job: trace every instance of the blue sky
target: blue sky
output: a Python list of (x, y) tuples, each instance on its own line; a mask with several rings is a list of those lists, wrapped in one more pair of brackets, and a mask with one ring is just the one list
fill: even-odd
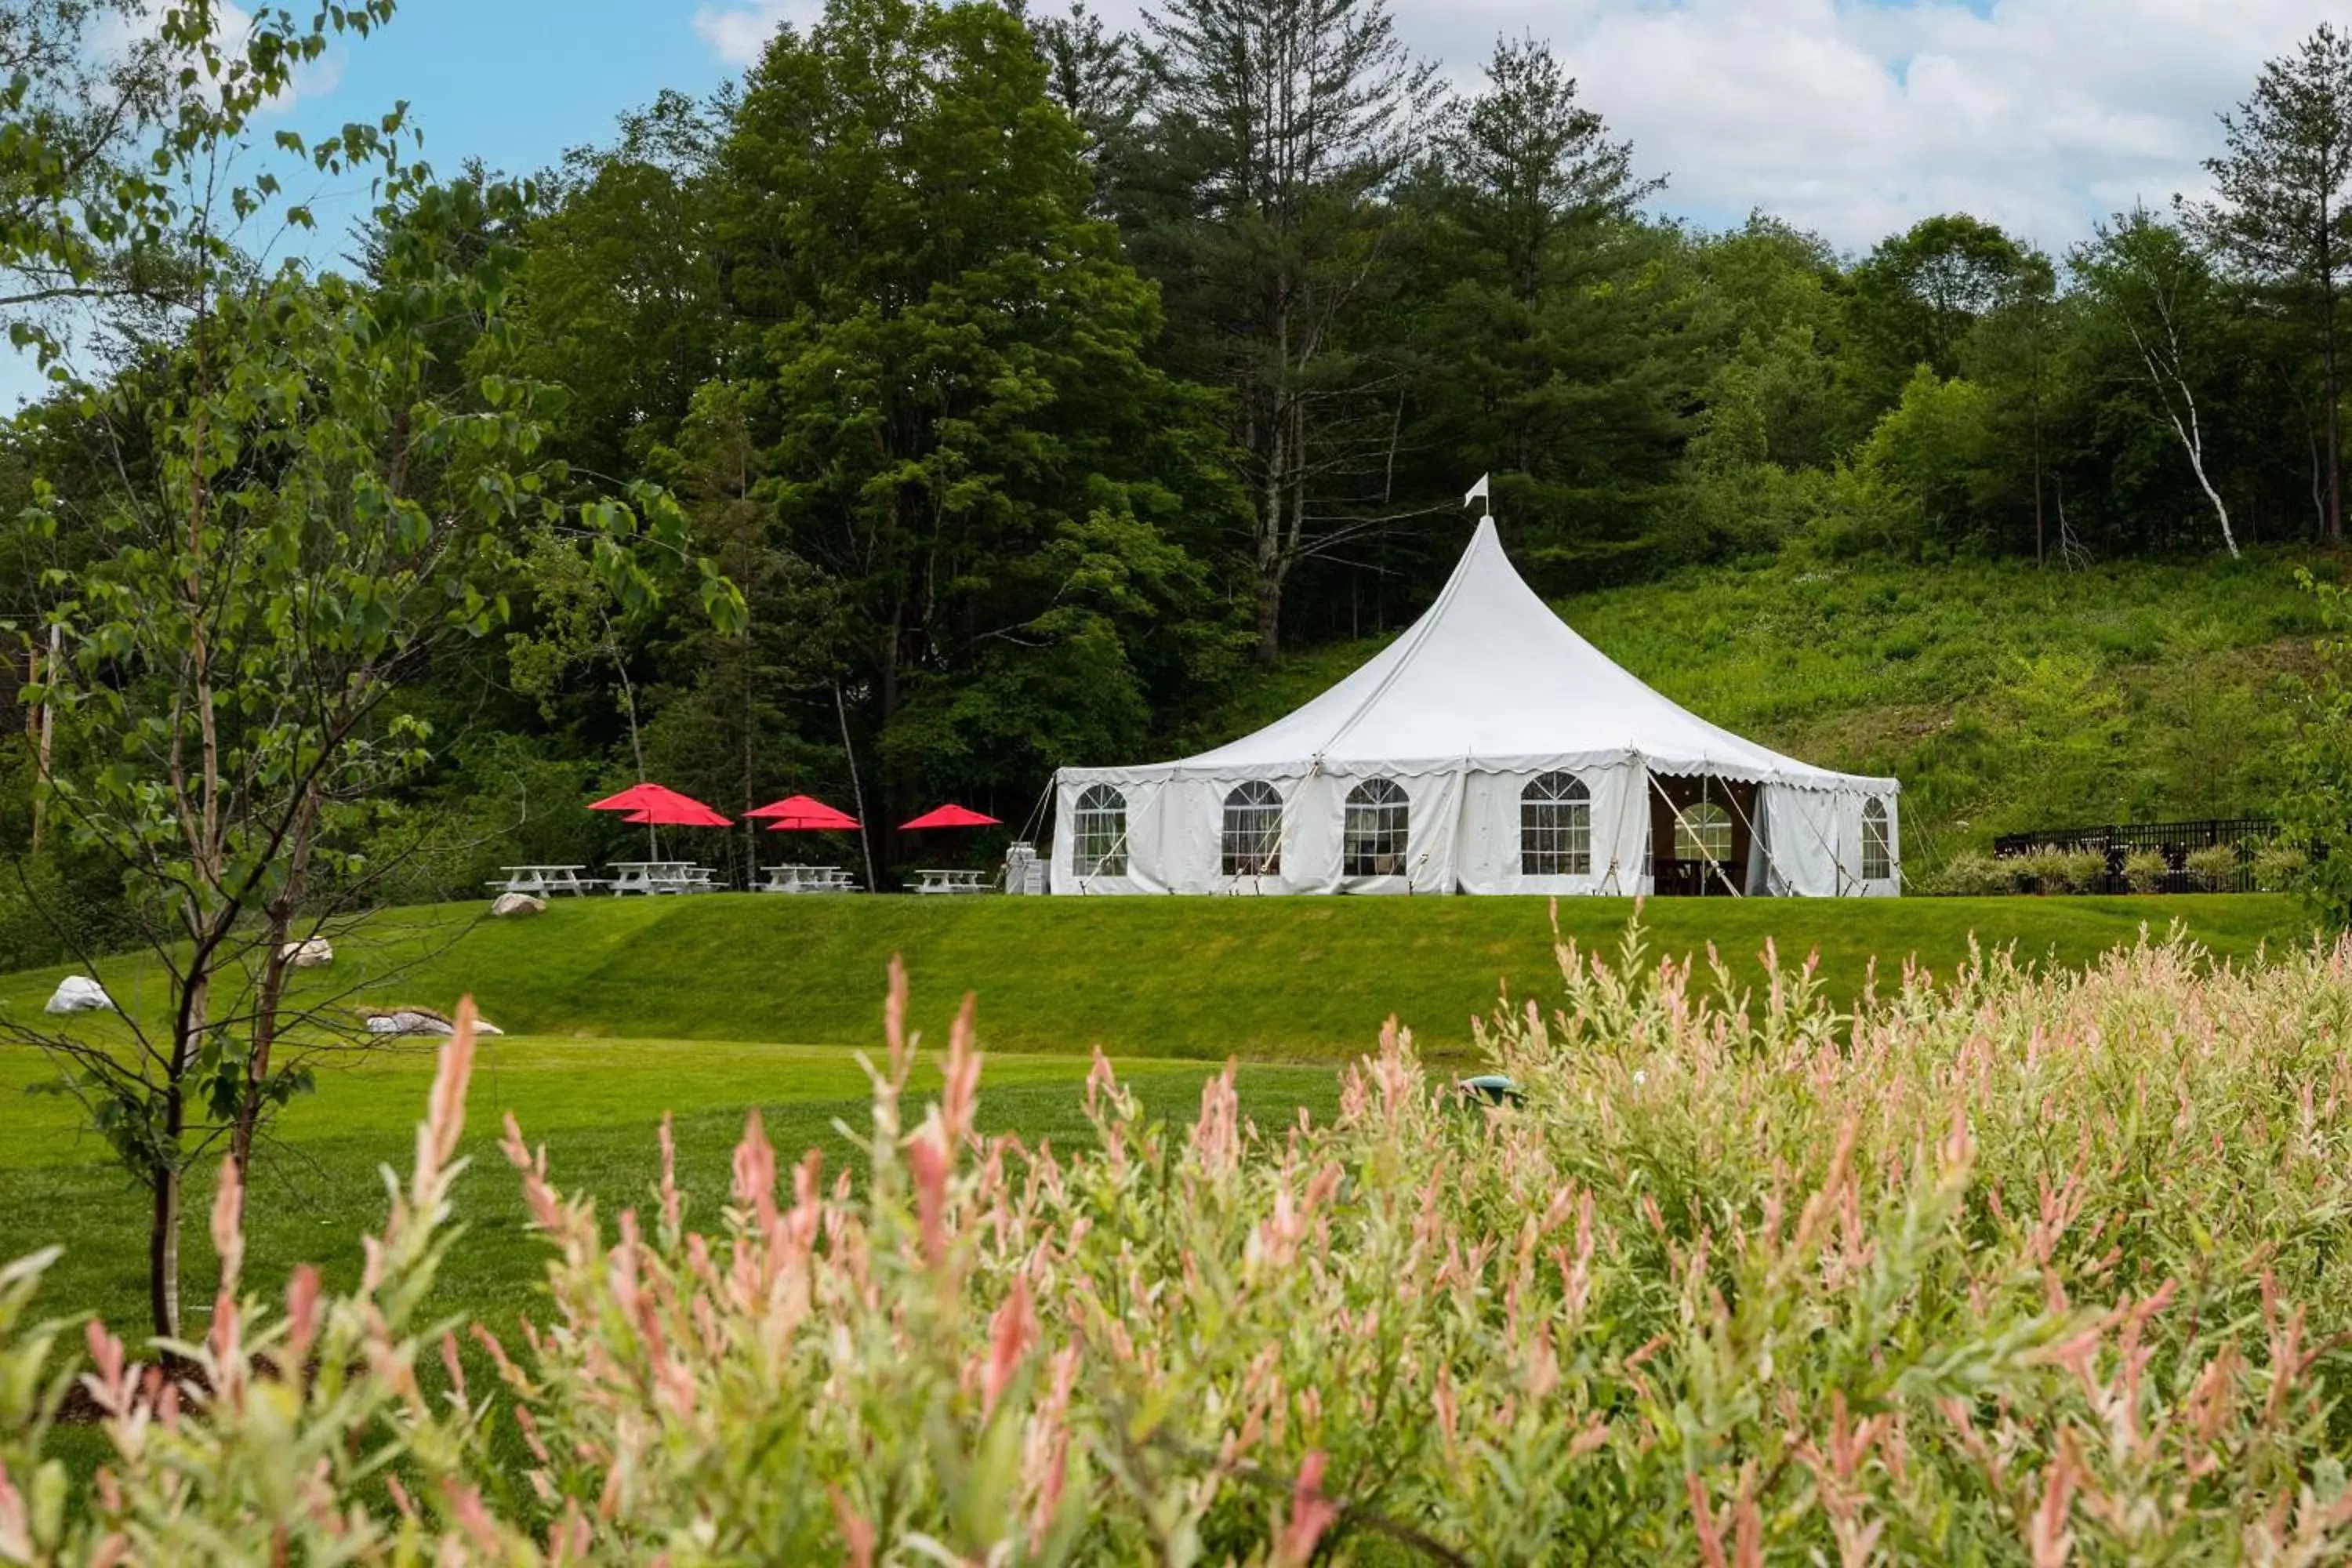
[[(2323, 19), (2352, 26), (2352, 0), (1392, 0), (1408, 42), (1466, 83), (1498, 34), (1547, 37), (1651, 171), (1668, 174), (1667, 210), (1719, 224), (1763, 205), (1854, 248), (1928, 213), (1967, 206), (2060, 248), (2097, 217), (2142, 197), (2158, 204), (2200, 181), (2197, 162), (2215, 144), (2214, 113), (2244, 93), (2263, 58), (2286, 50)], [(329, 125), (407, 98), (439, 163), (477, 153), (514, 173), (543, 165), (568, 146), (606, 135), (616, 115), (665, 86), (706, 90), (745, 65), (778, 21), (812, 16), (814, 0), (404, 0), (392, 27), (341, 52), (329, 90), (305, 96), (289, 113), (298, 126)], [(1132, 26), (1141, 0), (1097, 0), (1111, 21)]]
[[(1851, 251), (1931, 213), (1968, 209), (2061, 252), (2105, 214), (2200, 187), (2200, 161), (2218, 145), (2214, 115), (2247, 92), (2263, 60), (2288, 50), (2322, 20), (2352, 26), (2352, 0), (1391, 0), (1406, 41), (1466, 87), (1498, 35), (1548, 38), (1618, 132), (1632, 137), (1643, 172), (1669, 176), (1663, 209), (1706, 224), (1730, 225), (1759, 206), (1815, 229)], [(705, 91), (741, 69), (779, 21), (811, 17), (819, 0), (403, 0), (394, 25), (373, 38), (341, 47), (281, 113), (291, 127), (316, 132), (408, 100), (435, 163), (451, 169), (473, 153), (512, 174), (544, 167), (568, 147), (606, 137), (616, 116), (667, 87)], [(360, 205), (351, 195), (318, 202), (321, 223), (341, 227)], [(1097, 0), (1114, 25), (1134, 26), (1143, 0)], [(0, 363), (0, 405), (26, 384), (22, 369)], [(330, 237), (310, 248), (329, 257), (342, 247)]]
[(471, 154), (511, 174), (530, 173), (555, 162), (567, 148), (607, 139), (617, 116), (668, 87), (700, 93), (738, 72), (695, 28), (696, 5), (663, 0), (402, 0), (393, 26), (365, 41), (343, 45), (281, 119), (307, 135), (331, 130), (351, 118), (371, 119), (405, 100), (435, 166), (452, 169)]

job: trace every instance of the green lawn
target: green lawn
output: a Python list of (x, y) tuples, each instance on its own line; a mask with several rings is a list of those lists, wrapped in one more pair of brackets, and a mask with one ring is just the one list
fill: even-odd
[[(551, 1142), (557, 1175), (614, 1208), (643, 1201), (654, 1176), (654, 1127), (665, 1108), (677, 1112), (687, 1189), (707, 1212), (722, 1199), (730, 1151), (750, 1107), (761, 1107), (780, 1149), (827, 1148), (836, 1165), (857, 1151), (835, 1125), (866, 1126), (866, 1084), (851, 1047), (876, 1047), (886, 963), (902, 952), (913, 974), (917, 1020), (936, 1045), (965, 989), (981, 993), (984, 1124), (1066, 1145), (1087, 1135), (1076, 1104), (1089, 1045), (1103, 1043), (1159, 1112), (1189, 1115), (1208, 1062), (1241, 1056), (1245, 1107), (1264, 1123), (1332, 1109), (1335, 1062), (1372, 1046), (1383, 1017), (1396, 1012), (1441, 1055), (1463, 1055), (1472, 1015), (1490, 1009), (1502, 982), (1517, 997), (1548, 995), (1556, 981), (1545, 902), (1533, 900), (976, 900), (716, 898), (562, 902), (534, 921), (484, 921), (479, 905), (394, 911), (342, 941), (335, 966), (303, 977), (303, 998), (331, 1011), (391, 1001), (447, 1006), (467, 990), (510, 1035), (484, 1044), (467, 1148), (487, 1163), (462, 1189), (468, 1232), (451, 1261), (450, 1305), (508, 1321), (539, 1274), (512, 1181), (491, 1146), (502, 1110)], [(1646, 914), (1655, 952), (1685, 954), (1711, 940), (1745, 972), (1769, 935), (1792, 958), (1817, 948), (1834, 991), (1850, 994), (1874, 957), (1888, 971), (1911, 955), (1942, 973), (1964, 957), (1970, 935), (2067, 964), (2176, 919), (2225, 958), (2304, 939), (2296, 906), (2281, 898), (1654, 902)], [(326, 1057), (318, 1092), (292, 1107), (258, 1176), (252, 1259), (263, 1286), (300, 1258), (355, 1269), (358, 1237), (382, 1211), (381, 1164), (404, 1164), (432, 1066), (429, 1049), (408, 1047)], [(50, 1076), (45, 1058), (0, 1044), (0, 1258), (62, 1240), (68, 1248), (45, 1295), (49, 1305), (142, 1321), (143, 1205), (61, 1101), (21, 1092)], [(1563, 902), (1562, 925), (1580, 941), (1614, 950), (1632, 907), (1615, 900)], [(197, 1182), (187, 1239), (191, 1304), (207, 1298), (213, 1271), (201, 1222), (209, 1187)], [(37, 1011), (60, 970), (0, 977), (0, 1005), (18, 1018)], [(134, 1013), (161, 1003), (159, 976), (131, 959), (103, 975)], [(111, 1020), (79, 1024), (101, 1036), (123, 1026)]]
[[(1491, 1011), (1501, 982), (1517, 995), (1540, 993), (1556, 979), (1545, 900), (1529, 899), (1059, 900), (721, 897), (559, 901), (535, 921), (484, 921), (481, 905), (436, 906), (382, 916), (370, 942), (343, 941), (344, 962), (305, 980), (303, 995), (332, 1009), (361, 1000), (448, 1005), (470, 990), (488, 1017), (513, 1032), (608, 1039), (778, 1040), (814, 1045), (871, 1045), (877, 1038), (886, 965), (895, 952), (910, 966), (918, 1022), (938, 1035), (966, 990), (979, 992), (982, 1039), (994, 1050), (1083, 1055), (1090, 1046), (1148, 1057), (1337, 1059), (1366, 1047), (1391, 1011), (1440, 1052), (1467, 1047), (1470, 1017)], [(2072, 964), (2176, 918), (2228, 957), (2303, 938), (2298, 909), (2284, 898), (2221, 896), (2158, 900), (1654, 900), (1645, 916), (1656, 951), (1685, 956), (1713, 942), (1745, 973), (1769, 936), (1794, 959), (1818, 948), (1833, 989), (1850, 994), (1874, 957), (1888, 968), (1910, 955), (1942, 972), (1964, 957), (1970, 936)], [(1633, 911), (1628, 900), (1563, 900), (1559, 918), (1568, 935), (1613, 951)], [(62, 970), (0, 979), (0, 1008), (36, 1009)], [(160, 1002), (160, 977), (132, 963), (105, 978), (126, 1006)]]
[[(845, 1048), (700, 1040), (585, 1040), (512, 1036), (483, 1041), (471, 1095), (466, 1148), (476, 1167), (460, 1186), (460, 1213), (467, 1227), (448, 1266), (446, 1303), (505, 1325), (527, 1302), (541, 1258), (526, 1240), (516, 1182), (495, 1147), (501, 1114), (511, 1110), (532, 1140), (549, 1142), (552, 1170), (566, 1189), (595, 1194), (604, 1214), (645, 1204), (657, 1169), (656, 1130), (663, 1109), (675, 1111), (683, 1185), (707, 1222), (725, 1198), (730, 1152), (754, 1105), (787, 1159), (812, 1146), (827, 1150), (829, 1169), (861, 1163), (856, 1141), (869, 1126), (867, 1081), (853, 1053)], [(259, 1164), (249, 1250), (257, 1288), (274, 1290), (293, 1262), (313, 1260), (347, 1283), (360, 1266), (359, 1237), (380, 1223), (384, 1201), (380, 1167), (405, 1168), (435, 1064), (431, 1049), (406, 1047), (328, 1064), (316, 1095), (297, 1101), (279, 1124), (279, 1138)], [(0, 1142), (0, 1259), (62, 1242), (67, 1249), (43, 1290), (50, 1310), (96, 1310), (135, 1331), (144, 1327), (144, 1203), (57, 1098), (23, 1096), (25, 1086), (49, 1076), (40, 1058), (0, 1047), (0, 1088), (10, 1135)], [(1085, 1058), (1003, 1055), (986, 1063), (982, 1123), (1066, 1147), (1090, 1140), (1078, 1096)], [(1244, 1103), (1255, 1116), (1287, 1121), (1302, 1103), (1328, 1117), (1337, 1085), (1328, 1068), (1251, 1067), (1241, 1075)], [(1119, 1064), (1155, 1112), (1182, 1117), (1196, 1106), (1203, 1065), (1139, 1059)], [(208, 1173), (192, 1184), (185, 1241), (190, 1309), (207, 1306), (215, 1269), (203, 1221), (212, 1193)], [(932, 1092), (937, 1077), (923, 1073), (917, 1089)]]

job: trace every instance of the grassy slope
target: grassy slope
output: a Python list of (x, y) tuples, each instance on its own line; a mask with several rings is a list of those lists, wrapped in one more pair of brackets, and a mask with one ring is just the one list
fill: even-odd
[[(987, 1067), (982, 1123), (1066, 1146), (1087, 1136), (1076, 1089), (1090, 1042), (1108, 1044), (1156, 1112), (1183, 1117), (1196, 1105), (1204, 1058), (1322, 1058), (1324, 1065), (1245, 1068), (1244, 1107), (1262, 1122), (1287, 1122), (1301, 1106), (1328, 1117), (1337, 1094), (1329, 1060), (1369, 1046), (1392, 1009), (1442, 1052), (1458, 1053), (1506, 976), (1515, 995), (1546, 995), (1554, 971), (1544, 903), (1527, 900), (1067, 900), (720, 898), (564, 902), (533, 921), (481, 922), (479, 905), (399, 911), (305, 984), (311, 1004), (396, 1001), (446, 1005), (467, 989), (513, 1035), (485, 1044), (467, 1148), (484, 1165), (462, 1189), (468, 1231), (450, 1261), (447, 1301), (502, 1326), (528, 1303), (541, 1256), (521, 1239), (521, 1206), (491, 1142), (502, 1110), (551, 1142), (558, 1174), (611, 1211), (647, 1201), (659, 1111), (676, 1110), (685, 1185), (706, 1214), (723, 1200), (730, 1151), (750, 1107), (761, 1107), (779, 1149), (827, 1148), (831, 1166), (857, 1163), (853, 1131), (867, 1125), (865, 1079), (847, 1047), (875, 1045), (885, 964), (903, 952), (914, 973), (918, 1022), (937, 1042), (962, 989), (979, 989)], [(2300, 920), (2285, 900), (2251, 897), (2152, 900), (1669, 901), (1650, 908), (1656, 948), (1682, 954), (1712, 939), (1743, 966), (1769, 935), (1793, 955), (1818, 945), (1833, 987), (1851, 990), (1874, 954), (1890, 966), (1913, 952), (1940, 970), (1963, 956), (1971, 932), (2070, 963), (2176, 916), (2225, 956), (2299, 937)], [(380, 1164), (402, 1164), (432, 1068), (428, 1051), (405, 1047), (327, 1059), (317, 1095), (296, 1102), (262, 1171), (251, 1250), (253, 1279), (266, 1289), (297, 1259), (318, 1260), (336, 1277), (359, 1266), (356, 1238), (381, 1217)], [(66, 1241), (44, 1299), (50, 1310), (96, 1309), (130, 1326), (143, 1321), (142, 1201), (77, 1126), (69, 1104), (21, 1092), (50, 1074), (37, 1054), (0, 1045), (0, 1259)], [(204, 1235), (209, 1166), (190, 1191), (186, 1274), (192, 1312), (209, 1298), (214, 1267)], [(1578, 900), (1560, 910), (1570, 935), (1613, 947), (1630, 909), (1617, 900)], [(0, 1005), (19, 1017), (39, 1007), (58, 971), (0, 977)], [(160, 987), (133, 965), (105, 976), (134, 1013), (158, 1003)]]
[[(1936, 851), (2016, 828), (2125, 818), (2189, 817), (2265, 809), (2290, 715), (2284, 678), (2307, 666), (2317, 618), (2294, 579), (2294, 559), (2257, 554), (2240, 563), (2125, 564), (2071, 574), (2012, 563), (1906, 566), (1881, 561), (1696, 570), (1661, 583), (1573, 596), (1557, 607), (1590, 640), (1661, 690), (1708, 718), (1815, 763), (1902, 778), (1915, 850)], [(1188, 741), (1213, 744), (1262, 725), (1338, 679), (1381, 646), (1367, 641), (1315, 650), (1252, 680)]]
[[(374, 948), (347, 940), (344, 963), (305, 979), (310, 1002), (347, 990), (356, 999), (449, 1005), (467, 989), (502, 1027), (534, 1035), (871, 1045), (887, 963), (902, 953), (913, 975), (918, 1021), (937, 1038), (963, 992), (980, 992), (982, 1038), (993, 1050), (1083, 1055), (1089, 1046), (1160, 1058), (1336, 1058), (1367, 1047), (1391, 1011), (1439, 1051), (1465, 1047), (1470, 1018), (1492, 1009), (1500, 982), (1519, 995), (1544, 994), (1555, 974), (1546, 903), (1536, 899), (1326, 900), (941, 900), (719, 895), (685, 900), (561, 900), (536, 921), (479, 921), (480, 905), (433, 907), (386, 916)], [(2284, 899), (2252, 896), (2164, 900), (1655, 901), (1646, 916), (1655, 949), (1685, 956), (1712, 942), (1745, 973), (1768, 937), (1793, 958), (1818, 948), (1832, 988), (1850, 993), (1874, 957), (1889, 967), (1910, 956), (1946, 970), (1964, 956), (1971, 936), (2073, 963), (2177, 917), (2225, 955), (2300, 937), (2298, 911)], [(1572, 900), (1560, 905), (1561, 929), (1588, 946), (1615, 948), (1633, 910), (1626, 900)], [(35, 1009), (58, 971), (0, 979), (0, 1007)], [(161, 1001), (156, 977), (133, 970), (106, 975), (121, 1001), (136, 1008)]]

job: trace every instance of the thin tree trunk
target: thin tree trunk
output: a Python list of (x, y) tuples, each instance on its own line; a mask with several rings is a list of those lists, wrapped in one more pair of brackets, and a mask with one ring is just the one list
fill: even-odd
[(2210, 479), (2201, 458), (2201, 439), (2192, 439), (2189, 431), (2183, 431), (2176, 418), (2175, 426), (2188, 452), (2195, 476), (2216, 513), (2229, 553), (2235, 560), (2242, 554), (2233, 534), (2231, 519), (2223, 500)]
[(1265, 456), (1265, 469), (1259, 508), (1256, 597), (1256, 657), (1261, 664), (1272, 664), (1279, 656), (1281, 600), (1285, 572), (1283, 540), (1285, 515), (1285, 468), (1287, 453), (1279, 414), (1268, 421), (1269, 449)]
[(2325, 410), (2326, 493), (2325, 523), (2328, 543), (2343, 542), (2343, 508), (2341, 460), (2339, 363), (2335, 301), (2333, 296), (2334, 280), (2331, 275), (2321, 281), (2325, 295), (2322, 311), (2326, 405)]
[(151, 1323), (158, 1337), (177, 1338), (180, 1331), (180, 1217), (182, 1184), (182, 1140), (185, 1127), (184, 1084), (195, 1063), (207, 1025), (210, 978), (203, 933), (197, 932), (197, 949), (184, 988), (163, 1086), (163, 1121), (161, 1155), (149, 1171), (152, 1195), (149, 1269)]
[(2036, 534), (2036, 563), (2038, 569), (2046, 569), (2046, 539), (2043, 470), (2043, 445), (2038, 390), (2032, 403), (2033, 491)]
[(2341, 543), (2343, 537), (2340, 416), (2337, 359), (2331, 342), (2326, 361), (2326, 520), (2327, 542)]
[(285, 950), (292, 932), (290, 911), (284, 917), (273, 913), (268, 931), (268, 945), (255, 1013), (252, 1042), (236, 1123), (232, 1131), (230, 1156), (239, 1173), (238, 1218), (242, 1224), (244, 1196), (250, 1189), (251, 1160), (258, 1128), (289, 963)]
[[(151, 1225), (148, 1257), (151, 1323), (156, 1336), (173, 1340), (179, 1336), (180, 1314), (179, 1284), (179, 1227), (182, 1174), (175, 1162), (160, 1166), (152, 1173)], [(170, 1096), (176, 1104), (176, 1089)]]
[[(625, 716), (631, 743), (636, 780), (640, 784), (649, 782), (642, 742), (638, 710), (633, 683), (626, 668), (625, 660), (609, 616), (600, 606), (598, 613), (607, 651), (612, 659), (623, 690)], [(649, 860), (660, 858), (656, 826), (647, 824)]]
[[(54, 703), (46, 700), (39, 705), (36, 732), (37, 784), (48, 779), (52, 761), (54, 732)], [(49, 628), (49, 653), (44, 665), (37, 651), (28, 662), (37, 673), (44, 670), (50, 684), (55, 685), (62, 658), (62, 628), (54, 625)], [(46, 816), (46, 796), (37, 788), (32, 804), (30, 848), (37, 856), (44, 837)]]
[(750, 627), (748, 622), (744, 631), (743, 687), (743, 818), (745, 836), (745, 890), (755, 890), (757, 882), (757, 822), (749, 815), (756, 806), (754, 709)]
[[(2152, 387), (2157, 391), (2167, 418), (2191, 465), (2193, 474), (2215, 512), (2228, 551), (2234, 560), (2241, 555), (2225, 502), (2209, 477), (2203, 459), (2201, 423), (2174, 320), (2168, 305), (2159, 294), (2158, 307), (2164, 334), (2158, 346), (2134, 326), (2129, 329)], [(2184, 415), (2174, 407), (2175, 395)]]

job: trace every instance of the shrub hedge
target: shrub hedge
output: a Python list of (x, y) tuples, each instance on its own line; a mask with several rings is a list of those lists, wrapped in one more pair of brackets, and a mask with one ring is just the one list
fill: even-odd
[[(1394, 1031), (1349, 1072), (1334, 1124), (1257, 1128), (1238, 1117), (1230, 1074), (1210, 1082), (1191, 1128), (1150, 1122), (1100, 1059), (1085, 1092), (1098, 1146), (1065, 1153), (973, 1134), (981, 1068), (968, 1006), (947, 1047), (943, 1097), (913, 1113), (904, 984), (895, 977), (862, 1176), (779, 1158), (752, 1118), (720, 1213), (691, 1215), (666, 1165), (645, 1213), (601, 1217), (509, 1124), (506, 1141), (549, 1257), (545, 1303), (515, 1345), (432, 1313), (472, 1046), (453, 1041), (362, 1289), (334, 1297), (304, 1270), (278, 1306), (243, 1292), (233, 1203), (215, 1211), (226, 1278), (185, 1393), (92, 1326), (84, 1384), (112, 1451), (80, 1502), (44, 1439), (74, 1360), (64, 1326), (31, 1321), (37, 1258), (0, 1275), (0, 1559), (954, 1563), (1595, 1563), (2324, 1561), (2352, 1546), (2343, 1392), (2352, 1321), (2352, 944), (2247, 970), (2217, 967), (2183, 942), (2145, 942), (2080, 975), (2042, 975), (1988, 955), (1943, 985), (1891, 974), (1842, 1016), (1804, 965), (1774, 964), (1761, 992), (1720, 1004), (1686, 967), (1652, 963), (1634, 933), (1612, 963), (1561, 943), (1558, 1005), (1498, 1007), (1482, 1046), (1522, 1098), (1472, 1104)], [(486, 1345), (499, 1375), (467, 1382), (459, 1335)]]

